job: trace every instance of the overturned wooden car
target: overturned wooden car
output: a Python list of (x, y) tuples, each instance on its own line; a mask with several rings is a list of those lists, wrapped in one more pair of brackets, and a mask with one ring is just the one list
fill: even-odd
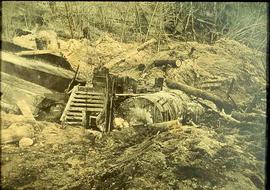
[[(40, 110), (45, 109), (49, 109), (54, 103), (54, 107), (57, 101), (65, 105), (66, 92), (74, 86), (78, 84), (85, 85), (85, 80), (77, 78), (77, 73), (73, 70), (69, 62), (59, 53), (46, 50), (38, 50), (28, 49), (10, 42), (2, 42), (1, 57), (1, 109), (10, 112), (17, 113), (21, 112), (20, 107), (16, 101), (21, 100), (25, 101), (24, 105), (29, 107), (34, 117), (38, 117)], [(46, 103), (50, 102), (50, 105), (43, 105)]]

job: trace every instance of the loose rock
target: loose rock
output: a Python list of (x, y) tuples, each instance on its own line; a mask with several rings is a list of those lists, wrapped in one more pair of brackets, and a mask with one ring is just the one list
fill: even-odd
[(33, 145), (34, 141), (32, 139), (28, 138), (22, 138), (19, 142), (19, 147), (21, 148), (25, 148)]

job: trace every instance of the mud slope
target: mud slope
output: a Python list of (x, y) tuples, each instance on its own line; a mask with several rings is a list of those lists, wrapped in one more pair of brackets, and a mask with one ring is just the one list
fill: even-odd
[[(118, 189), (222, 189), (226, 190), (235, 189), (259, 190), (264, 188), (265, 173), (265, 121), (261, 120), (254, 123), (243, 122), (237, 124), (228, 122), (215, 113), (211, 112), (204, 116), (204, 122), (191, 125), (177, 125), (163, 128), (146, 126), (129, 127), (115, 130), (108, 135), (104, 135), (78, 127), (63, 126), (48, 122), (36, 122), (25, 120), (22, 116), (1, 113), (1, 122), (2, 129), (15, 128), (19, 126), (31, 126), (34, 130), (33, 145), (25, 148), (19, 145), (18, 141), (11, 144), (1, 144), (2, 155), (1, 159), (1, 179), (3, 189)], [(258, 89), (265, 87), (265, 55), (231, 40), (222, 39), (213, 45), (208, 45), (189, 42), (185, 43), (171, 42), (157, 53), (154, 46), (149, 47), (113, 66), (113, 73), (132, 76), (138, 80), (142, 78), (146, 79), (149, 83), (153, 82), (155, 77), (165, 76), (164, 72), (158, 68), (150, 69), (144, 73), (136, 68), (140, 64), (150, 65), (154, 59), (178, 59), (181, 55), (183, 59), (180, 67), (173, 69), (169, 69), (166, 77), (212, 93), (224, 98), (233, 77), (236, 81), (231, 95), (235, 102), (241, 107), (245, 108), (251, 101)], [(116, 56), (125, 56), (127, 51), (138, 46), (140, 44), (123, 44), (104, 36), (94, 43), (73, 40), (62, 42), (61, 47), (67, 46), (64, 53), (74, 67), (79, 63), (83, 73), (91, 80), (93, 67), (103, 65)], [(192, 46), (196, 48), (193, 56), (187, 57)], [(259, 106), (257, 109), (264, 110)]]

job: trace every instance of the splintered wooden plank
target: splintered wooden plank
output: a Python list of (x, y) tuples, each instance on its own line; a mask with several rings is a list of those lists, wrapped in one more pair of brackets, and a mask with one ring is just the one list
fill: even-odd
[(20, 56), (27, 55), (33, 55), (48, 54), (53, 54), (57, 56), (61, 57), (61, 54), (58, 52), (57, 52), (50, 50), (26, 50), (28, 51), (23, 51), (15, 53), (15, 54)]
[(60, 77), (70, 79), (74, 76), (74, 72), (60, 67), (56, 67), (52, 65), (48, 64), (44, 64), (44, 62), (37, 60), (32, 60), (22, 57), (19, 56), (9, 52), (3, 52), (2, 50), (1, 55), (1, 64), (4, 64), (11, 63), (14, 65), (38, 71), (51, 74), (51, 75), (55, 75), (55, 77)]
[(73, 99), (72, 102), (76, 103), (74, 102), (79, 103), (97, 103), (104, 104), (104, 100), (89, 99)]
[(79, 103), (75, 103), (73, 102), (69, 105), (72, 107), (91, 107), (102, 108), (105, 106), (102, 104), (91, 104)]
[(84, 99), (82, 98), (87, 99), (97, 99), (102, 100), (105, 98), (102, 96), (98, 96), (84, 95), (79, 95), (75, 94), (77, 95), (73, 98), (78, 99)]
[(92, 108), (78, 107), (72, 107), (68, 110), (71, 111), (88, 111), (99, 112), (103, 110), (103, 108)]
[(78, 118), (82, 118), (83, 116), (83, 114), (82, 113), (78, 113), (74, 112), (76, 113), (67, 113), (66, 117), (68, 117), (73, 118), (71, 117)]
[(30, 119), (34, 121), (35, 121), (35, 119), (28, 104), (27, 104), (25, 100), (19, 100), (18, 99), (17, 104), (24, 116), (25, 117)]
[(76, 122), (72, 121), (74, 122), (70, 121), (66, 121), (65, 124), (72, 125), (81, 125), (83, 123), (79, 121)]
[(104, 96), (104, 94), (102, 93), (93, 92), (81, 91), (77, 91), (76, 94), (85, 94), (95, 96)]
[(82, 117), (83, 113), (82, 115), (82, 112), (73, 112), (69, 111), (65, 114), (68, 116), (78, 116)]
[(82, 120), (82, 117), (68, 116), (66, 116), (66, 120)]
[(66, 116), (66, 114), (69, 109), (71, 101), (74, 97), (75, 95), (76, 90), (77, 92), (78, 86), (75, 86), (72, 90), (72, 92), (67, 103), (63, 113), (62, 114), (61, 119), (60, 117), (60, 121), (64, 121)]
[(146, 94), (140, 93), (142, 94), (116, 94), (114, 95), (120, 97), (125, 96), (135, 96), (148, 95)]

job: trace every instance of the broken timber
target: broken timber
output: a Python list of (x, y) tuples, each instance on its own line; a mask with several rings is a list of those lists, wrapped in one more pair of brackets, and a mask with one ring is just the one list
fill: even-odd
[(81, 125), (85, 122), (83, 117), (85, 114), (85, 112), (89, 112), (90, 115), (95, 116), (96, 116), (103, 110), (104, 106), (104, 94), (95, 92), (89, 87), (79, 86), (75, 86), (73, 89), (67, 104), (63, 113), (60, 120), (61, 120), (62, 124), (77, 125)]
[[(24, 58), (9, 52), (1, 52), (1, 72), (5, 73), (39, 85), (54, 91), (63, 92), (68, 86), (74, 75), (73, 71), (62, 68), (56, 67), (45, 62), (39, 61), (37, 60)], [(75, 80), (77, 84), (82, 81)]]
[(110, 61), (110, 62), (104, 65), (107, 68), (111, 68), (116, 64), (123, 62), (130, 57), (137, 54), (139, 52), (144, 49), (148, 46), (157, 42), (157, 40), (156, 39), (152, 39), (142, 44), (135, 49), (134, 49), (130, 51), (125, 54), (120, 54), (122, 55), (118, 56)]
[(30, 108), (26, 102), (25, 100), (19, 100), (18, 99), (17, 104), (20, 109), (22, 113), (25, 117), (30, 119), (31, 120), (35, 121), (35, 119), (32, 113)]
[(190, 95), (192, 95), (205, 99), (212, 101), (216, 104), (219, 109), (223, 108), (226, 110), (230, 111), (235, 108), (235, 106), (226, 100), (223, 100), (219, 97), (215, 95), (208, 92), (203, 91), (199, 89), (189, 86), (188, 85), (173, 81), (169, 79), (166, 79), (165, 81), (168, 87), (173, 89), (177, 89), (182, 91)]
[(113, 108), (114, 90), (115, 82), (112, 76), (110, 75), (108, 70), (107, 69), (106, 78), (106, 96), (105, 113), (105, 131), (108, 132), (111, 130), (111, 126), (113, 122)]
[(19, 56), (31, 59), (42, 61), (54, 66), (63, 68), (69, 70), (73, 70), (71, 64), (67, 61), (65, 57), (64, 58), (58, 49), (58, 51), (46, 50), (27, 50), (29, 51), (24, 51), (16, 52), (15, 54)]

